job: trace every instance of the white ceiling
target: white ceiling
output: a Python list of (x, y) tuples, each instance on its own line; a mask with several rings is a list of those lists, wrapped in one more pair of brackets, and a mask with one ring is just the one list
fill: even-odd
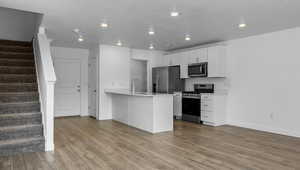
[[(44, 19), (42, 25), (47, 28), (49, 37), (54, 40), (54, 45), (87, 47), (92, 44), (96, 43), (115, 44), (120, 38), (125, 46), (136, 48), (147, 49), (152, 41), (156, 49), (165, 50), (180, 48), (218, 41), (234, 39), (269, 32), (300, 26), (300, 0), (25, 0), (1, 0), (0, 6), (42, 13), (44, 14)], [(81, 44), (76, 41), (76, 37), (72, 31), (75, 28), (79, 28), (83, 33), (85, 40)], [(169, 12), (175, 5), (182, 14), (177, 18), (171, 18)], [(245, 30), (239, 30), (237, 26), (240, 21), (240, 17), (244, 17), (248, 26)], [(108, 21), (110, 28), (104, 31), (100, 29), (99, 24), (104, 18)], [(153, 26), (156, 34), (150, 37), (147, 33), (150, 26)], [(184, 40), (184, 36), (187, 32), (191, 35), (192, 40), (188, 42)]]

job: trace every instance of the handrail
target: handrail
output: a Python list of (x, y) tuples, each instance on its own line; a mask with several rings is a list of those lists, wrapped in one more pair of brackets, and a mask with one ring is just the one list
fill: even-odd
[(45, 33), (38, 33), (35, 37), (33, 41), (34, 52), (36, 68), (40, 99), (42, 116), (42, 120), (44, 129), (45, 143), (45, 151), (54, 151), (54, 87), (56, 80), (56, 76), (54, 70), (53, 63), (50, 50), (50, 43)]

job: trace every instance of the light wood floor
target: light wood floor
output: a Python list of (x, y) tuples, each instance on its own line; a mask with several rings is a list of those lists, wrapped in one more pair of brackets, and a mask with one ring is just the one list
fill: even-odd
[(83, 118), (75, 117), (71, 118), (55, 119), (55, 153), (35, 153), (23, 154), (15, 156), (0, 157), (0, 169), (6, 170), (41, 169), (73, 170), (80, 169), (112, 169), (116, 170), (153, 169), (178, 169), (182, 170), (191, 169), (232, 169), (243, 170), (262, 169), (279, 170), (300, 169), (300, 139), (229, 126), (225, 126), (216, 128), (178, 121), (175, 121), (175, 131), (153, 135), (127, 126), (114, 121), (97, 121), (91, 118)]

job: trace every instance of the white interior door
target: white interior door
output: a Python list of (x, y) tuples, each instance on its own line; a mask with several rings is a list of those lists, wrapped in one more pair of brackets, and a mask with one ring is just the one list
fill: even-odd
[(57, 76), (57, 81), (55, 85), (55, 101), (54, 105), (55, 117), (66, 116), (73, 116), (80, 115), (81, 113), (81, 62), (80, 60), (70, 59), (59, 59), (59, 58), (54, 60), (54, 64), (56, 76)]
[(97, 107), (97, 60), (93, 58), (93, 59), (90, 60), (89, 67), (89, 115), (96, 117)]

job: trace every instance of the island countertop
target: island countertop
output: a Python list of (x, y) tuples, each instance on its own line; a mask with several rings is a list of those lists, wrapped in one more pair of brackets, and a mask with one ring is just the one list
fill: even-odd
[(132, 93), (134, 92), (124, 89), (105, 89), (106, 94), (107, 93), (116, 94), (122, 95), (135, 96), (150, 97), (156, 96), (159, 95), (172, 95), (174, 94), (160, 93), (144, 92), (138, 92)]

